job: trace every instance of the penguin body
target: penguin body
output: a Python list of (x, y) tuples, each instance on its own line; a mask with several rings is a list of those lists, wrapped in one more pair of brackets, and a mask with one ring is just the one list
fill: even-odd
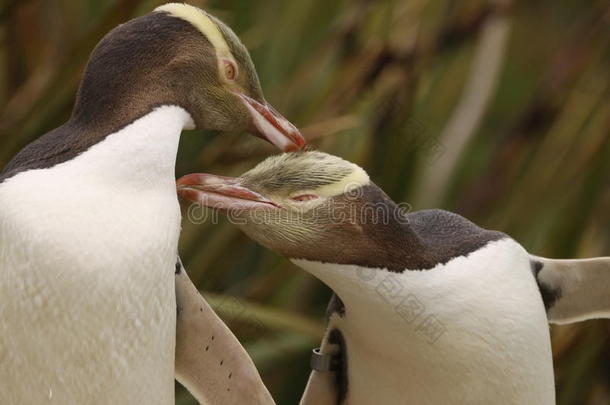
[(40, 403), (51, 399), (60, 403), (173, 403), (174, 381), (175, 303), (173, 273), (181, 219), (173, 181), (175, 160), (181, 128), (191, 125), (190, 115), (178, 107), (161, 107), (94, 146), (74, 159), (51, 168), (23, 172), (0, 184), (0, 241), (2, 316), (0, 338), (3, 355), (0, 395), (4, 403)]
[(456, 404), (523, 403), (554, 404), (554, 385), (550, 339), (544, 307), (531, 272), (529, 254), (511, 238), (491, 242), (466, 256), (461, 256), (429, 269), (406, 270), (399, 273), (384, 269), (301, 260), (292, 261), (333, 288), (343, 304), (342, 311), (332, 311), (327, 330), (342, 334), (347, 366), (345, 397), (338, 388), (339, 403), (357, 404), (380, 403)]
[(201, 10), (184, 4), (170, 4), (116, 27), (97, 45), (84, 72), (73, 113), (68, 122), (25, 147), (0, 173), (0, 360), (0, 403), (41, 403), (51, 400), (63, 404), (129, 403), (170, 404), (174, 402), (176, 319), (175, 266), (181, 216), (175, 188), (175, 160), (182, 129), (195, 129), (250, 132), (288, 151), (304, 145), (300, 132), (265, 102), (249, 53), (227, 26)]
[[(520, 244), (501, 232), (485, 230), (456, 214), (440, 210), (428, 210), (406, 213), (373, 183), (361, 168), (340, 158), (319, 152), (304, 152), (271, 157), (238, 178), (229, 179), (207, 174), (189, 174), (178, 181), (180, 195), (187, 200), (229, 212), (233, 220), (246, 234), (266, 247), (281, 254), (322, 281), (335, 292), (328, 311), (329, 325), (321, 347), (312, 356), (312, 373), (301, 405), (362, 404), (555, 404), (554, 376), (548, 322), (582, 319), (610, 313), (610, 301), (604, 289), (610, 277), (610, 259), (602, 258), (568, 264), (532, 256)], [(600, 285), (599, 293), (587, 295), (587, 289), (595, 290), (595, 279)]]

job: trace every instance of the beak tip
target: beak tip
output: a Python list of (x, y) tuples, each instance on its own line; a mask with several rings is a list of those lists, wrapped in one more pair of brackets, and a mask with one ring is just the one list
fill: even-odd
[(300, 151), (304, 149), (305, 143), (303, 142), (290, 142), (292, 143), (288, 143), (283, 149), (284, 152), (296, 152)]
[(256, 131), (256, 135), (266, 140), (285, 152), (297, 151), (303, 149), (306, 145), (306, 141), (298, 129), (268, 104), (263, 104), (241, 93), (238, 93), (251, 114)]
[(301, 150), (305, 148), (307, 144), (306, 140), (298, 130), (296, 130), (293, 136), (293, 138), (295, 142), (295, 144), (298, 150)]

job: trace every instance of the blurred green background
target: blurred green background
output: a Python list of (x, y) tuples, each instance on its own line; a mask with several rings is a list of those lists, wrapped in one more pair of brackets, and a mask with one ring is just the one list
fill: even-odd
[[(552, 257), (610, 256), (610, 4), (606, 1), (558, 0), (513, 1), (329, 0), (190, 1), (225, 20), (240, 36), (252, 53), (268, 100), (298, 126), (314, 146), (361, 164), (395, 201), (410, 203), (414, 209), (440, 207), (458, 212), (482, 226), (508, 232), (534, 254)], [(185, 221), (181, 252), (191, 277), (248, 348), (278, 404), (296, 404), (307, 380), (309, 351), (318, 344), (324, 327), (323, 314), (330, 292), (320, 282), (278, 256), (259, 247), (221, 218), (218, 224), (206, 223), (196, 226)], [(0, 167), (23, 146), (68, 118), (86, 58), (98, 40), (115, 25), (154, 9), (161, 1), (1, 0), (0, 11)], [(559, 404), (610, 404), (610, 321), (592, 321), (579, 324), (552, 328)], [(184, 134), (176, 174), (198, 171), (237, 175), (275, 151), (261, 141), (238, 134)], [(196, 403), (181, 387), (177, 392), (179, 405)]]

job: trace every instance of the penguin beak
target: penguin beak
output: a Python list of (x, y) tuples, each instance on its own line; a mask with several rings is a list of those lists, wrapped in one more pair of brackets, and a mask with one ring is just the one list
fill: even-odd
[(298, 129), (271, 106), (267, 103), (263, 104), (241, 93), (236, 93), (241, 99), (250, 113), (256, 131), (255, 135), (266, 140), (280, 149), (285, 152), (296, 151), (304, 148), (306, 144), (305, 140)]
[(201, 173), (202, 174), (190, 174), (180, 178), (177, 182), (177, 190), (180, 197), (187, 201), (223, 211), (232, 212), (248, 211), (256, 209), (279, 209), (280, 207), (272, 201), (257, 193), (241, 185), (239, 178), (234, 178)]

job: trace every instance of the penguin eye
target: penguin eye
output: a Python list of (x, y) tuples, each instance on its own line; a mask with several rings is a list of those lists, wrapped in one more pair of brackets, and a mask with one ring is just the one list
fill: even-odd
[(304, 195), (299, 195), (292, 197), (291, 196), (291, 200), (298, 202), (304, 202), (313, 200), (318, 198), (318, 196), (311, 194), (302, 194)]
[(237, 75), (237, 67), (231, 61), (227, 60), (223, 60), (225, 78), (230, 81), (234, 81), (236, 79)]

